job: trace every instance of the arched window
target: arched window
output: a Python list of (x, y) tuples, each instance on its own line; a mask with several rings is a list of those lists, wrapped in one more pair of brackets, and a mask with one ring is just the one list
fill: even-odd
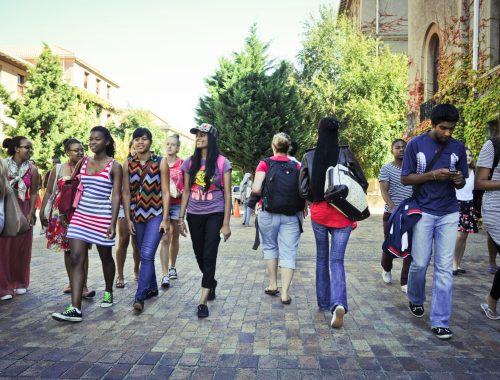
[(433, 34), (429, 40), (427, 55), (428, 59), (427, 64), (427, 98), (430, 99), (438, 91), (439, 85), (438, 81), (439, 65), (439, 38), (437, 34)]

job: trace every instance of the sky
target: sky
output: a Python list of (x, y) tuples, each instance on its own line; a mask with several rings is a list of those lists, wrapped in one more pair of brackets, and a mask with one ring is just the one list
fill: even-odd
[(70, 50), (120, 85), (115, 101), (117, 106), (148, 109), (161, 117), (177, 130), (186, 131), (194, 125), (195, 110), (199, 97), (205, 93), (204, 79), (213, 74), (217, 68), (219, 58), (241, 50), (252, 24), (256, 22), (259, 39), (270, 42), (269, 54), (271, 58), (286, 59), (294, 63), (297, 54), (300, 49), (304, 25), (311, 15), (316, 15), (321, 4), (337, 7), (339, 0), (101, 0), (0, 0), (0, 45), (36, 45), (44, 42)]

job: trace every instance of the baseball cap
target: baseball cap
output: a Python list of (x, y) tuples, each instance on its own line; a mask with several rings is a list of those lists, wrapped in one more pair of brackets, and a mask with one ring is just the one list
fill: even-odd
[(202, 124), (196, 127), (194, 127), (190, 129), (190, 133), (195, 134), (199, 131), (212, 134), (217, 140), (218, 136), (218, 131), (213, 125), (206, 123), (202, 123)]

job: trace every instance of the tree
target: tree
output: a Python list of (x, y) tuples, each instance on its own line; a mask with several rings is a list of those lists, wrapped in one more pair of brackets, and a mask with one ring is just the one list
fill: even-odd
[(16, 127), (5, 125), (5, 133), (11, 136), (22, 135), (32, 140), (34, 145), (34, 152), (33, 159), (43, 169), (48, 169), (52, 156), (64, 154), (63, 141), (67, 138), (73, 137), (83, 141), (87, 141), (89, 131), (96, 121), (95, 112), (79, 101), (76, 90), (62, 80), (62, 68), (59, 58), (53, 54), (48, 46), (44, 44), (44, 49), (37, 62), (33, 67), (29, 68), (25, 96), (21, 99), (13, 99), (4, 90), (0, 92), (0, 97), (11, 111), (7, 114), (16, 120)]
[(332, 8), (322, 6), (317, 17), (312, 16), (305, 28), (303, 46), (298, 56), (299, 66), (298, 80), (301, 96), (305, 105), (305, 124), (309, 126), (311, 135), (315, 134), (314, 128), (322, 116), (334, 116), (342, 123), (341, 142), (348, 144), (355, 154), (363, 168), (367, 177), (377, 177), (380, 168), (389, 158), (391, 141), (403, 135), (406, 123), (407, 77), (408, 79), (407, 58), (401, 54), (394, 54), (377, 39), (364, 35), (344, 16), (337, 17)]
[(196, 113), (196, 123), (209, 122), (219, 129), (219, 144), (222, 152), (230, 158), (233, 166), (245, 172), (254, 170), (259, 160), (272, 153), (271, 140), (274, 133), (287, 132), (293, 140), (301, 142), (307, 132), (302, 127), (302, 106), (297, 86), (294, 82), (294, 69), (292, 65), (283, 61), (276, 64), (267, 57), (268, 44), (258, 40), (257, 29), (253, 24), (242, 51), (235, 53), (229, 58), (221, 58), (215, 74), (206, 80), (208, 94), (200, 98)]
[(138, 128), (146, 128), (151, 131), (153, 138), (152, 150), (158, 154), (163, 155), (165, 140), (166, 137), (164, 132), (159, 127), (154, 124), (153, 118), (150, 112), (146, 110), (135, 110), (131, 109), (126, 111), (121, 115), (121, 119), (119, 125), (111, 123), (107, 126), (113, 136), (115, 136), (123, 142), (127, 147), (127, 153), (129, 141), (132, 137), (134, 130)]

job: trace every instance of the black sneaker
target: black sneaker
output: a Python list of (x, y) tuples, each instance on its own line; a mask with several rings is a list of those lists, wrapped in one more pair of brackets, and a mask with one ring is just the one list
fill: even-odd
[(412, 304), (414, 303), (409, 302), (409, 307), (410, 311), (414, 316), (419, 318), (423, 317), (424, 311), (424, 306), (422, 305)]
[(215, 281), (215, 286), (214, 288), (210, 288), (209, 294), (207, 299), (208, 301), (212, 301), (215, 300), (216, 296), (215, 290), (217, 286), (217, 281)]
[(149, 299), (153, 297), (158, 296), (159, 293), (158, 290), (148, 290), (146, 294), (145, 299)]
[(83, 321), (82, 320), (82, 313), (77, 311), (71, 304), (64, 312), (60, 313), (54, 313), (52, 314), (52, 318), (58, 321), (79, 322)]
[(135, 299), (133, 305), (133, 307), (136, 311), (141, 312), (143, 311), (144, 307), (144, 302), (139, 300)]
[(453, 336), (452, 332), (449, 328), (441, 327), (433, 327), (432, 330), (436, 337), (440, 339), (449, 339)]
[(205, 318), (209, 316), (209, 311), (207, 305), (201, 304), (198, 307), (197, 312), (198, 318)]

